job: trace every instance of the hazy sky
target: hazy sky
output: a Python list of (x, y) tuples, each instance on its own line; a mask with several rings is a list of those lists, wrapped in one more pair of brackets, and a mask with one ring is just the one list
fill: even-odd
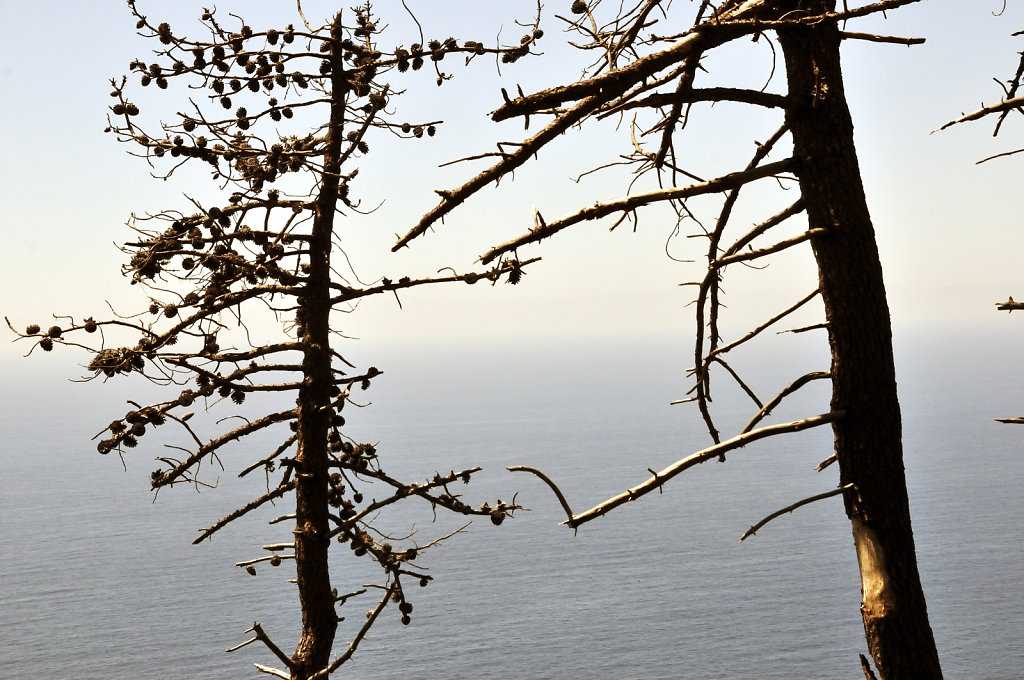
[[(953, 325), (997, 323), (993, 303), (1015, 292), (1024, 299), (1020, 260), (1024, 247), (1017, 206), (1021, 159), (1011, 158), (976, 166), (974, 160), (1022, 145), (1020, 124), (1012, 123), (993, 141), (989, 121), (929, 134), (946, 121), (1000, 96), (992, 77), (1010, 77), (1024, 38), (1009, 35), (1024, 26), (1024, 6), (1012, 2), (999, 17), (1000, 0), (930, 0), (849, 26), (849, 30), (926, 37), (926, 45), (911, 47), (849, 41), (844, 45), (845, 73), (867, 192), (878, 235), (896, 327), (932, 322)], [(0, 119), (5, 147), (0, 188), (5, 265), (0, 272), (2, 311), (20, 327), (32, 321), (47, 326), (50, 312), (103, 316), (107, 299), (125, 305), (139, 297), (118, 272), (123, 258), (113, 244), (129, 237), (124, 223), (130, 213), (185, 206), (181, 193), (211, 193), (210, 182), (199, 173), (165, 182), (149, 178), (147, 165), (104, 133), (110, 78), (124, 73), (133, 57), (146, 57), (147, 43), (137, 37), (124, 1), (30, 3), (0, 0)], [(356, 188), (368, 205), (386, 201), (373, 217), (341, 224), (343, 241), (362, 279), (427, 273), (449, 265), (465, 272), (478, 254), (531, 226), (534, 205), (550, 220), (593, 201), (623, 195), (630, 178), (610, 171), (577, 185), (571, 178), (629, 148), (628, 130), (612, 122), (560, 140), (498, 190), (487, 189), (438, 229), (395, 257), (387, 248), (436, 202), (433, 189), (452, 188), (484, 167), (477, 162), (436, 170), (437, 164), (459, 156), (493, 150), (495, 141), (522, 139), (522, 121), (493, 125), (485, 114), (501, 102), (499, 85), (532, 91), (577, 73), (590, 57), (568, 50), (551, 14), (567, 12), (568, 0), (545, 3), (545, 56), (504, 68), (498, 83), (493, 61), (483, 60), (464, 70), (452, 57), (443, 64), (456, 79), (438, 89), (427, 71), (392, 77), (393, 87), (409, 89), (395, 104), (425, 118), (445, 119), (435, 138), (399, 144), (373, 139)], [(519, 285), (440, 287), (403, 297), (404, 311), (383, 296), (353, 313), (345, 332), (369, 339), (415, 336), (424, 343), (452, 338), (686, 332), (692, 291), (676, 284), (701, 276), (699, 242), (681, 237), (669, 245), (674, 256), (698, 258), (696, 264), (675, 263), (663, 254), (674, 224), (656, 215), (609, 233), (606, 227), (588, 223), (520, 255), (543, 255)], [(746, 115), (724, 106), (695, 108), (681, 157), (696, 159), (692, 169), (708, 172), (738, 168), (777, 124), (778, 115)], [(500, 26), (510, 42), (522, 32), (511, 20), (529, 18), (534, 1), (476, 3), (431, 0), (408, 0), (429, 37), (492, 40)], [(812, 263), (806, 251), (775, 266), (764, 282), (744, 275), (730, 292), (734, 310), (773, 310), (790, 302), (770, 298), (775, 290), (808, 291), (814, 286)], [(763, 40), (708, 59), (699, 84), (740, 83), (759, 88), (771, 75), (771, 49)], [(388, 28), (380, 43), (385, 47), (417, 41), (414, 24), (397, 1), (375, 3)], [(138, 2), (143, 11), (180, 29), (192, 28), (203, 3)], [(138, 96), (148, 122), (184, 109), (180, 100)], [(310, 0), (302, 3), (311, 22), (327, 17), (334, 4)], [(764, 217), (753, 204), (737, 217), (750, 225)], [(675, 0), (676, 17), (692, 20), (692, 5)], [(277, 2), (277, 11), (297, 24), (290, 2)], [(252, 3), (221, 2), (219, 16)], [(784, 83), (780, 66), (768, 88), (778, 92)], [(3, 341), (0, 357), (13, 356), (20, 348)], [(257, 30), (270, 17), (246, 15)]]

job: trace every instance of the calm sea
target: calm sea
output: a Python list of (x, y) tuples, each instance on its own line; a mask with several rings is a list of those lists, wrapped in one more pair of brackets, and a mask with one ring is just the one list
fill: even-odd
[[(670, 481), (665, 490), (592, 523), (573, 536), (551, 494), (532, 476), (503, 471), (514, 463), (540, 467), (558, 482), (576, 509), (588, 507), (707, 443), (707, 435), (688, 406), (667, 406), (684, 395), (688, 348), (681, 342), (641, 339), (603, 342), (558, 340), (488, 350), (471, 346), (443, 349), (356, 347), (386, 372), (365, 395), (374, 405), (346, 413), (353, 434), (377, 443), (386, 470), (413, 479), (479, 463), (486, 471), (461, 490), (472, 503), (517, 496), (530, 510), (496, 528), (484, 520), (425, 554), (419, 562), (436, 578), (428, 587), (410, 590), (414, 622), (404, 627), (390, 608), (339, 677), (493, 679), (694, 678), (833, 679), (860, 677), (857, 654), (863, 651), (856, 559), (839, 499), (829, 499), (780, 518), (740, 545), (738, 535), (763, 516), (801, 498), (834, 488), (837, 472), (811, 469), (829, 454), (830, 433), (822, 430), (753, 445)], [(154, 501), (145, 481), (161, 451), (153, 434), (127, 460), (127, 473), (116, 456), (100, 457), (88, 439), (124, 409), (121, 387), (68, 384), (35, 357), (5, 366), (0, 428), (0, 679), (259, 678), (250, 663), (275, 663), (258, 644), (227, 655), (255, 619), (287, 650), (296, 642), (296, 607), (287, 567), (263, 567), (252, 577), (233, 564), (261, 554), (261, 545), (287, 539), (288, 529), (264, 521), (288, 510), (281, 505), (193, 547), (194, 534), (246, 499), (255, 487), (234, 480), (238, 460), (270, 451), (270, 440), (226, 456), (217, 490), (172, 489)], [(897, 339), (907, 467), (920, 567), (947, 678), (1018, 679), (1024, 666), (1024, 460), (1024, 427), (995, 424), (994, 416), (1024, 415), (1020, 386), (1024, 363), (1009, 326), (988, 336), (920, 331)], [(820, 351), (772, 352), (745, 359), (745, 371), (766, 396), (786, 384), (789, 360), (822, 369)], [(429, 506), (412, 502), (382, 523), (424, 544), (456, 525), (447, 517), (433, 523)], [(815, 387), (776, 416), (781, 421), (826, 410), (827, 394)], [(333, 580), (340, 590), (354, 589), (374, 574), (353, 559), (338, 562)], [(716, 402), (729, 428), (745, 420), (747, 404), (725, 388)], [(371, 601), (346, 605), (340, 635), (354, 631)]]

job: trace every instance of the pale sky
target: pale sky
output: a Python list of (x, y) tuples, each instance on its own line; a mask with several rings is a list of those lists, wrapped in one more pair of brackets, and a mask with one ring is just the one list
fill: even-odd
[[(999, 17), (1000, 0), (929, 0), (854, 24), (848, 30), (925, 37), (926, 45), (909, 47), (848, 41), (844, 48), (846, 82), (869, 204), (874, 217), (896, 328), (920, 324), (1009, 326), (992, 304), (1024, 289), (1020, 261), (1024, 243), (1016, 201), (1023, 157), (973, 164), (991, 153), (1023, 146), (1020, 124), (1012, 121), (995, 141), (988, 121), (929, 134), (952, 117), (998, 100), (1000, 91), (991, 78), (1011, 76), (1024, 39), (1010, 34), (1024, 27), (1024, 6), (1013, 2)], [(181, 193), (212, 195), (212, 184), (199, 173), (165, 182), (149, 178), (147, 165), (104, 133), (110, 78), (124, 73), (133, 57), (145, 57), (148, 43), (135, 36), (133, 20), (122, 0), (34, 3), (0, 0), (0, 125), (5, 132), (0, 188), (5, 265), (0, 271), (0, 308), (18, 326), (50, 323), (50, 312), (103, 317), (106, 299), (124, 305), (140, 298), (118, 271), (123, 258), (113, 245), (131, 234), (123, 225), (130, 213), (185, 206)], [(436, 170), (438, 163), (493, 149), (496, 141), (522, 139), (522, 121), (492, 124), (486, 114), (501, 103), (501, 86), (533, 91), (577, 73), (591, 58), (568, 49), (552, 15), (567, 12), (568, 0), (545, 3), (544, 56), (503, 68), (499, 83), (492, 59), (464, 68), (452, 56), (442, 64), (456, 79), (438, 89), (426, 69), (412, 77), (388, 76), (394, 88), (409, 89), (395, 104), (425, 117), (445, 119), (435, 138), (392, 145), (382, 139), (361, 165), (359, 190), (367, 205), (386, 202), (372, 218), (341, 223), (343, 241), (362, 279), (433, 272), (446, 265), (466, 272), (477, 255), (531, 227), (535, 205), (550, 221), (594, 201), (622, 196), (630, 178), (609, 172), (577, 185), (571, 179), (629, 146), (627, 126), (590, 126), (583, 136), (562, 138), (498, 189), (486, 189), (438, 229), (396, 256), (388, 248), (436, 203), (433, 189), (452, 188), (484, 167), (478, 162)], [(674, 263), (663, 253), (673, 225), (651, 213), (633, 233), (626, 224), (610, 235), (605, 225), (584, 224), (520, 255), (542, 255), (519, 285), (437, 287), (403, 295), (403, 311), (388, 297), (368, 302), (347, 319), (346, 332), (370, 340), (414, 337), (422, 343), (468, 338), (687, 333), (692, 290), (676, 285), (700, 276), (702, 254), (695, 240), (676, 239), (670, 247), (676, 257), (696, 257), (697, 264)], [(695, 168), (736, 169), (777, 124), (774, 113), (734, 120), (734, 110), (694, 108), (685, 154), (693, 154)], [(430, 36), (491, 41), (501, 25), (509, 42), (524, 32), (511, 21), (530, 18), (534, 3), (407, 0)], [(731, 289), (734, 310), (778, 310), (814, 286), (809, 250), (776, 266), (767, 279)], [(771, 50), (764, 41), (709, 60), (699, 85), (738, 82), (757, 88), (770, 77)], [(415, 27), (397, 1), (374, 4), (388, 27), (381, 47), (416, 42)], [(142, 10), (181, 29), (192, 26), (203, 4), (138, 1)], [(181, 102), (136, 88), (146, 121), (184, 109)], [(330, 14), (333, 3), (305, 0), (303, 9), (314, 24)], [(22, 354), (21, 346), (1, 342), (0, 359)], [(280, 15), (298, 24), (291, 2), (278, 2)], [(253, 3), (221, 2), (219, 16)], [(751, 225), (767, 216), (753, 210), (741, 216)], [(769, 90), (782, 91), (781, 63)], [(689, 21), (693, 12), (679, 0), (673, 6)], [(257, 30), (270, 17), (246, 15)]]

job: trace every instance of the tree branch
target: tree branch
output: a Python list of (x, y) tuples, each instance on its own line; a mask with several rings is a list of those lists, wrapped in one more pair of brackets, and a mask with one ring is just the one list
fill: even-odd
[(812, 372), (802, 376), (781, 391), (769, 401), (761, 407), (759, 411), (747, 424), (740, 433), (750, 432), (754, 426), (770, 413), (786, 397), (795, 392), (809, 382), (821, 379), (827, 379), (831, 377), (831, 372)]
[(545, 474), (536, 468), (524, 466), (511, 466), (506, 469), (509, 471), (522, 471), (532, 473), (538, 477), (549, 486), (555, 495), (564, 511), (566, 512), (567, 518), (571, 521), (573, 517), (573, 513), (564, 495), (556, 484)]
[(543, 224), (523, 235), (496, 247), (481, 256), (481, 262), (486, 264), (500, 255), (514, 250), (523, 245), (543, 240), (568, 227), (583, 221), (595, 220), (617, 212), (625, 213), (656, 202), (685, 199), (694, 196), (727, 191), (752, 181), (784, 173), (792, 166), (793, 160), (789, 158), (762, 166), (729, 174), (701, 183), (632, 195), (605, 203), (596, 203), (565, 218)]
[(770, 514), (751, 527), (740, 537), (739, 541), (742, 542), (747, 538), (753, 535), (761, 528), (774, 519), (784, 514), (789, 513), (802, 506), (820, 500), (841, 494), (845, 491), (856, 486), (852, 483), (848, 483), (842, 487), (804, 499)]
[(960, 123), (977, 120), (991, 114), (1017, 109), (1024, 108), (1024, 97), (1011, 98), (992, 105), (983, 107), (971, 113), (964, 115), (957, 119), (948, 122), (935, 131), (941, 131)]
[(660, 487), (670, 479), (690, 468), (757, 440), (780, 434), (797, 432), (834, 422), (844, 416), (844, 411), (833, 411), (798, 421), (769, 426), (739, 435), (733, 438), (697, 452), (667, 467), (640, 484), (585, 511), (575, 515), (565, 523), (570, 527), (575, 528), (597, 517), (602, 516), (618, 506), (637, 499)]
[[(265, 632), (259, 622), (254, 621), (252, 627), (245, 633), (254, 633), (255, 637), (231, 648), (224, 650), (229, 653), (242, 648), (258, 640), (262, 642), (291, 670), (295, 670), (296, 666), (292, 659), (285, 654), (269, 637)], [(290, 678), (287, 674), (279, 677)], [(270, 669), (262, 672), (269, 672), (276, 669)]]

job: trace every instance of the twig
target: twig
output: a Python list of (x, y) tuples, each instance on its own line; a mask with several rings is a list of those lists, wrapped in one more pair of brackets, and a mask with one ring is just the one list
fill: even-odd
[(268, 493), (254, 500), (242, 507), (237, 509), (208, 528), (202, 531), (201, 535), (193, 541), (193, 544), (198, 544), (229, 523), (268, 502), (281, 497), (286, 493), (294, 489), (296, 484), (295, 480), (291, 480), (280, 485), (275, 489)]
[(719, 354), (723, 354), (743, 343), (750, 340), (769, 327), (786, 316), (794, 312), (819, 294), (819, 288), (815, 290), (785, 310), (774, 316), (739, 339), (729, 344), (714, 349), (707, 358), (710, 359)]
[(795, 334), (807, 332), (814, 330), (827, 329), (829, 325), (828, 322), (819, 322), (811, 325), (779, 331), (779, 334), (786, 333), (791, 333)]
[(614, 213), (631, 211), (656, 202), (679, 200), (699, 195), (724, 192), (752, 181), (784, 173), (792, 167), (793, 160), (789, 158), (755, 168), (732, 173), (701, 183), (636, 194), (604, 203), (596, 203), (564, 218), (550, 222), (523, 235), (496, 247), (481, 256), (480, 261), (485, 264), (502, 254), (514, 250), (523, 245), (543, 240), (568, 227), (580, 222), (599, 219)]
[(522, 471), (531, 473), (537, 476), (551, 488), (566, 514), (569, 521), (573, 519), (573, 513), (565, 497), (558, 487), (551, 479), (538, 469), (532, 467), (522, 466), (511, 466), (506, 469), (509, 471)]
[(819, 472), (825, 469), (831, 465), (837, 462), (838, 458), (837, 454), (833, 454), (815, 466), (814, 470)]
[(712, 360), (722, 366), (732, 377), (738, 385), (759, 408), (763, 409), (763, 404), (754, 392), (733, 368), (723, 359), (719, 356), (715, 356)]
[(820, 500), (841, 494), (845, 491), (855, 487), (854, 483), (850, 483), (836, 489), (810, 497), (804, 499), (770, 514), (748, 529), (740, 538), (740, 542), (753, 535), (761, 528), (774, 519), (784, 514), (789, 513), (802, 506)]
[(741, 434), (751, 431), (763, 418), (770, 414), (773, 409), (779, 405), (783, 399), (793, 393), (812, 380), (827, 379), (832, 375), (828, 372), (812, 372), (802, 376), (781, 391), (761, 408), (759, 412), (755, 415), (741, 431)]
[[(247, 641), (226, 650), (225, 651), (229, 653), (239, 649), (258, 640), (262, 642), (291, 670), (295, 670), (297, 666), (267, 635), (259, 622), (254, 621), (253, 626), (245, 633), (254, 633), (255, 637)], [(280, 677), (289, 678), (287, 674)], [(263, 672), (269, 672), (276, 669), (271, 669)]]
[(956, 124), (976, 120), (993, 113), (1008, 111), (1013, 109), (1024, 108), (1024, 96), (1010, 99), (988, 106), (983, 107), (971, 113), (964, 115), (957, 119), (948, 122), (935, 131), (942, 131)]
[(856, 32), (840, 31), (840, 37), (843, 39), (853, 39), (885, 43), (903, 44), (909, 46), (923, 44), (926, 42), (925, 38), (912, 38), (871, 34)]
[(780, 251), (799, 244), (816, 236), (827, 233), (828, 229), (820, 228), (813, 228), (805, 232), (763, 248), (742, 252), (719, 258), (713, 261), (714, 268), (720, 268), (732, 263), (757, 259)]
[(979, 165), (986, 162), (1000, 158), (1008, 157), (1020, 153), (1024, 152), (1024, 148), (1020, 148), (1015, 150), (998, 153), (978, 160), (975, 164)]
[(782, 223), (791, 217), (804, 210), (804, 202), (802, 197), (791, 205), (762, 223), (756, 226), (746, 234), (735, 242), (718, 257), (726, 257), (739, 252), (756, 238), (762, 235), (770, 229)]
[(768, 426), (735, 437), (697, 452), (667, 467), (642, 483), (583, 512), (573, 516), (566, 524), (573, 528), (600, 516), (619, 506), (643, 496), (682, 472), (690, 468), (757, 440), (780, 434), (797, 432), (834, 422), (846, 414), (842, 411), (833, 411), (798, 421)]

